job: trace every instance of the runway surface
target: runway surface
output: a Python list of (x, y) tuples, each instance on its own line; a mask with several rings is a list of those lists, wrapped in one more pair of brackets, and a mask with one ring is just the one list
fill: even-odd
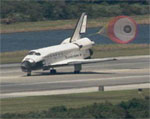
[(89, 87), (105, 85), (110, 85), (127, 84), (148, 83), (149, 81), (149, 61), (150, 56), (136, 56), (134, 57), (121, 57), (116, 61), (107, 62), (83, 65), (83, 69), (81, 73), (79, 74), (74, 74), (73, 72), (74, 68), (69, 66), (65, 67), (57, 68), (57, 73), (58, 74), (54, 75), (49, 74), (49, 71), (44, 71), (40, 70), (32, 72), (32, 76), (28, 77), (27, 77), (25, 73), (22, 72), (20, 68), (20, 64), (10, 64), (0, 65), (1, 71), (0, 69), (1, 75), (0, 74), (1, 81), (0, 86), (1, 90), (1, 94), (20, 92), (25, 92), (44, 91), (66, 89)]

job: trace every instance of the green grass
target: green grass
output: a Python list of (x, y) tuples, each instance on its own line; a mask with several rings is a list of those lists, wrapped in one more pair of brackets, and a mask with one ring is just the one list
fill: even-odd
[(23, 58), (23, 57), (27, 55), (28, 51), (26, 50), (24, 50), (22, 51), (8, 52), (0, 53), (0, 64), (10, 63), (14, 63), (21, 62), (21, 61)]
[[(108, 44), (106, 45), (97, 45), (93, 47), (94, 54), (93, 54), (92, 58), (99, 58), (110, 57), (125, 56), (142, 55), (149, 55), (149, 45), (147, 44)], [(10, 63), (16, 63), (21, 62), (21, 61), (26, 54), (27, 56), (28, 51), (26, 50), (23, 51), (9, 52), (0, 53), (0, 62), (1, 64)]]
[[(47, 21), (30, 22), (23, 22), (10, 24), (6, 25), (7, 24), (1, 24), (1, 30), (0, 32), (2, 33), (19, 32), (36, 31), (46, 30), (63, 29), (72, 29), (74, 28), (77, 21), (78, 20), (72, 19), (70, 20), (63, 20)], [(112, 18), (113, 17), (103, 17), (99, 18), (93, 19), (88, 19), (88, 27), (99, 27), (107, 24)], [(149, 16), (147, 15), (143, 15), (139, 16), (130, 16), (133, 17), (135, 19), (138, 24), (149, 24)]]
[(133, 98), (144, 98), (145, 96), (149, 96), (149, 89), (145, 89), (144, 88), (143, 93), (139, 94), (137, 90), (116, 91), (100, 92), (89, 93), (71, 94), (64, 95), (50, 96), (27, 97), (17, 98), (1, 99), (1, 114), (8, 113), (16, 113), (14, 112), (21, 113), (27, 113), (33, 111), (39, 111), (46, 110), (50, 108), (55, 106), (59, 106), (63, 105), (69, 107), (76, 108), (86, 106), (95, 103), (102, 103), (108, 101), (114, 104), (116, 104), (122, 101), (126, 101)]
[(93, 47), (94, 55), (93, 53), (93, 58), (98, 58), (111, 57), (126, 56), (144, 55), (149, 55), (149, 49), (150, 45), (146, 44), (107, 44), (105, 45), (95, 45), (97, 46)]

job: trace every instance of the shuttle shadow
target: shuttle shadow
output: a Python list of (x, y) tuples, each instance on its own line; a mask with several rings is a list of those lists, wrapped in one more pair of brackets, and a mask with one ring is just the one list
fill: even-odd
[(53, 75), (51, 76), (56, 75), (83, 75), (88, 74), (86, 75), (97, 74), (115, 74), (113, 73), (109, 72), (111, 73), (107, 72), (108, 73), (104, 72), (81, 72), (78, 74), (73, 73), (75, 72), (58, 72), (55, 74), (51, 74), (48, 72), (36, 72), (31, 75), (33, 76), (42, 76), (46, 75), (44, 76), (49, 75)]

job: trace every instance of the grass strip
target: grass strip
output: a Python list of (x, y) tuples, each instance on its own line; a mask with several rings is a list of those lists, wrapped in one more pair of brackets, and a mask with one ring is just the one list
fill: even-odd
[(20, 61), (24, 58), (23, 57), (27, 55), (28, 51), (26, 50), (24, 50), (22, 51), (8, 52), (0, 53), (0, 64), (13, 63), (17, 63), (22, 62)]
[(8, 113), (27, 113), (32, 111), (34, 112), (38, 111), (47, 110), (50, 108), (57, 106), (61, 106), (63, 105), (69, 108), (77, 108), (93, 104), (93, 103), (97, 103), (110, 102), (113, 104), (117, 104), (122, 101), (127, 101), (133, 98), (142, 99), (146, 97), (144, 96), (148, 96), (149, 98), (149, 89), (143, 89), (142, 93), (139, 93), (138, 90), (132, 90), (116, 91), (100, 92), (88, 93), (70, 94), (64, 95), (46, 96), (25, 97), (18, 98), (14, 98), (2, 99), (1, 102), (1, 114)]
[[(77, 21), (76, 19), (73, 19), (69, 20), (61, 20), (49, 21), (45, 21), (29, 22), (22, 22), (10, 24), (1, 24), (1, 29), (0, 33), (4, 33), (21, 32), (38, 31), (44, 30), (48, 30), (63, 29), (72, 29), (74, 28)], [(89, 19), (88, 22), (88, 27), (98, 27), (106, 25), (113, 17), (102, 17), (94, 19)], [(139, 16), (131, 16), (132, 18), (136, 20), (137, 24), (150, 24), (149, 17), (148, 15), (143, 15)]]
[(93, 54), (92, 58), (100, 58), (111, 57), (126, 56), (144, 55), (149, 55), (149, 49), (150, 45), (148, 44), (108, 44), (104, 45), (97, 45), (93, 47), (94, 54)]
[[(108, 44), (104, 45), (95, 45), (93, 48), (94, 53), (92, 57), (93, 58), (99, 58), (110, 57), (125, 56), (142, 55), (149, 55), (149, 47), (150, 45), (148, 44)], [(13, 63), (18, 63), (22, 61), (20, 60), (22, 60), (24, 56), (26, 56), (28, 52), (27, 50), (24, 50), (22, 51), (8, 52), (0, 53), (0, 64)]]

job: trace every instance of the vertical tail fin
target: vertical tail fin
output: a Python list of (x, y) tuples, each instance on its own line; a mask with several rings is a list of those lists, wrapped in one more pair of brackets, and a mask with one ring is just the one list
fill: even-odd
[(87, 17), (86, 13), (82, 13), (82, 14), (76, 25), (74, 32), (70, 40), (70, 43), (79, 39), (80, 39), (80, 35), (81, 33), (85, 33), (86, 31)]

